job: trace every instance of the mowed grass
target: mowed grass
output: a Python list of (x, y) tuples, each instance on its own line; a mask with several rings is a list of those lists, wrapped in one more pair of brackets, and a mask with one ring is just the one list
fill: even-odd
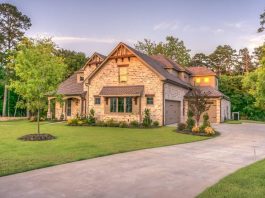
[(207, 139), (207, 137), (203, 137), (181, 134), (174, 132), (175, 128), (169, 127), (164, 127), (152, 129), (137, 129), (94, 127), (74, 127), (66, 126), (65, 123), (48, 123), (46, 122), (41, 124), (41, 133), (49, 133), (57, 137), (55, 140), (38, 142), (33, 142), (17, 140), (17, 138), (26, 134), (35, 133), (36, 129), (36, 123), (31, 123), (27, 121), (10, 121), (8, 122), (0, 122), (0, 176), (17, 173), (39, 168), (75, 161), (103, 156), (112, 154), (119, 153), (141, 149), (171, 145), (197, 141)]
[(254, 164), (247, 167), (243, 168), (228, 176), (223, 179), (215, 185), (207, 189), (201, 194), (197, 198), (261, 198), (265, 197), (265, 159)]

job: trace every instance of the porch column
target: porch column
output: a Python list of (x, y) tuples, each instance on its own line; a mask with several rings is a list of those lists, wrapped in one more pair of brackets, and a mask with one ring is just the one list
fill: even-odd
[(50, 100), (52, 99), (48, 98), (48, 105), (47, 118), (49, 118), (49, 120), (52, 116), (51, 117), (50, 106)]

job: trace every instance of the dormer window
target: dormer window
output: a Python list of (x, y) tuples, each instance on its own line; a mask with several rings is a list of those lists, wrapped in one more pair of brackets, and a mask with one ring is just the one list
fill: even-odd
[(200, 83), (201, 81), (201, 79), (200, 78), (196, 78), (196, 83)]
[(81, 82), (84, 81), (84, 77), (82, 76), (81, 75), (79, 79)]

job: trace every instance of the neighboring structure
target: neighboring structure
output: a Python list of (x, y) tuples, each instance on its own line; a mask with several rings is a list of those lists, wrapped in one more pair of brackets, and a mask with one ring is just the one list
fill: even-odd
[(148, 108), (151, 112), (152, 119), (163, 125), (181, 122), (185, 122), (188, 109), (188, 101), (191, 85), (195, 83), (209, 95), (209, 102), (211, 105), (209, 112), (210, 118), (212, 122), (221, 122), (226, 118), (230, 118), (230, 102), (228, 98), (218, 91), (218, 79), (215, 73), (206, 67), (190, 67), (187, 69), (183, 67), (162, 55), (150, 56), (144, 54), (121, 42), (107, 57), (96, 53), (89, 59), (84, 67), (69, 78), (60, 85), (57, 93), (65, 96), (65, 102), (62, 108), (57, 101), (51, 109), (51, 101), (54, 101), (54, 97), (49, 97), (49, 107), (48, 118), (53, 116), (59, 119), (62, 113), (66, 115), (65, 119), (79, 115), (87, 115), (90, 109), (94, 109), (97, 120), (106, 120), (111, 119), (129, 122), (135, 120), (142, 121), (144, 109)]

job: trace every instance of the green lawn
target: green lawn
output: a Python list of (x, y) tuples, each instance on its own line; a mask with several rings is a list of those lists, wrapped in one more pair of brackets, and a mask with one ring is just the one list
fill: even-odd
[(265, 159), (247, 167), (243, 168), (228, 176), (223, 179), (215, 185), (207, 189), (201, 194), (197, 197), (200, 198), (236, 198), (261, 198), (265, 197)]
[(248, 120), (226, 120), (225, 123), (230, 124), (236, 124), (249, 123), (264, 124), (265, 124), (265, 122), (263, 121)]
[(206, 139), (208, 137), (203, 137), (181, 134), (174, 132), (174, 128), (169, 127), (165, 127), (153, 129), (138, 129), (116, 128), (84, 127), (74, 127), (66, 126), (65, 123), (42, 123), (41, 130), (44, 133), (50, 133), (58, 138), (54, 140), (38, 142), (25, 142), (16, 139), (19, 137), (26, 134), (33, 133), (36, 131), (36, 123), (31, 123), (27, 121), (11, 121), (9, 122), (0, 122), (0, 176), (16, 173), (39, 168), (80, 160), (135, 150), (184, 143)]

